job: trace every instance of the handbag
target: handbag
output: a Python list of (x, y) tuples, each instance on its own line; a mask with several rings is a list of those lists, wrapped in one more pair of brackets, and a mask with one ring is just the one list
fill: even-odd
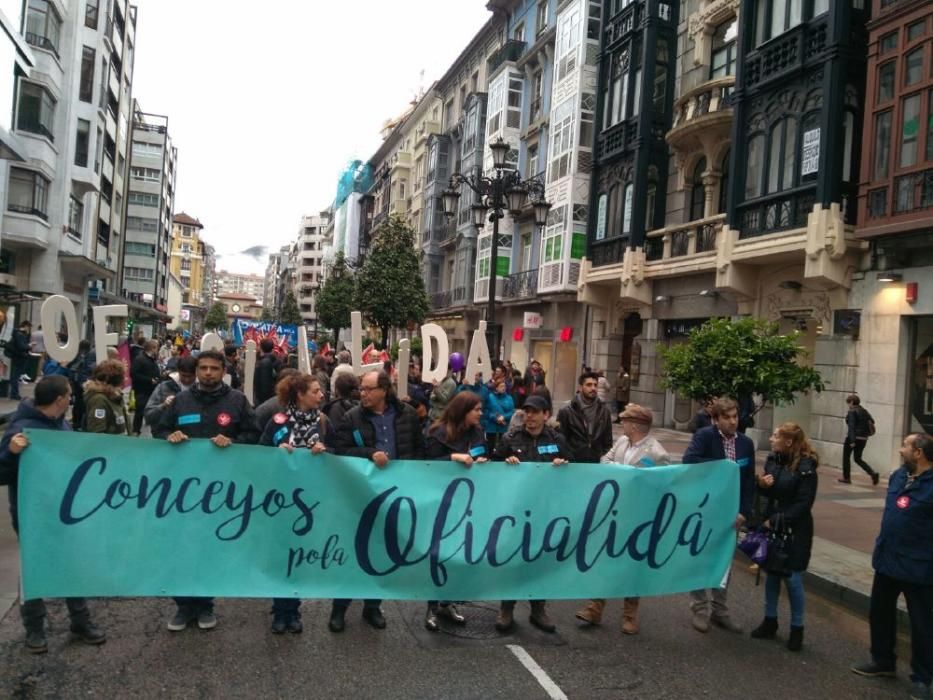
[(767, 559), (769, 548), (769, 533), (763, 528), (759, 528), (755, 530), (748, 532), (744, 538), (738, 543), (739, 550), (746, 554), (752, 562), (759, 565), (764, 565)]
[(772, 529), (768, 531), (768, 549), (766, 558), (762, 566), (769, 573), (784, 577), (789, 577), (794, 573), (790, 567), (790, 548), (793, 537), (792, 532), (785, 526), (783, 514), (779, 512), (772, 516)]

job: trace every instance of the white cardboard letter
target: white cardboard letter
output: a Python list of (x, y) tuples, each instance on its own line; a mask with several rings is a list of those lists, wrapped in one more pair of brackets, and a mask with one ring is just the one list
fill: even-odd
[(304, 374), (311, 374), (311, 364), (310, 355), (308, 349), (307, 334), (307, 330), (304, 325), (300, 325), (297, 329), (298, 349), (297, 347), (298, 357), (298, 370)]
[(474, 331), (467, 363), (466, 376), (466, 382), (472, 382), (478, 373), (483, 373), (484, 379), (488, 379), (492, 377), (490, 356), (486, 336), (486, 321), (480, 321), (478, 329)]
[(93, 314), (95, 345), (95, 351), (98, 363), (107, 359), (107, 348), (111, 346), (116, 347), (120, 341), (117, 333), (110, 333), (106, 332), (108, 317), (128, 317), (128, 305), (110, 305), (93, 307)]
[(397, 368), (397, 390), (398, 396), (404, 397), (408, 395), (408, 375), (410, 358), (411, 354), (410, 347), (410, 340), (406, 338), (399, 341), (399, 350)]
[(247, 340), (245, 344), (245, 363), (242, 389), (251, 405), (254, 403), (254, 381), (255, 369), (257, 360), (256, 355), (256, 343), (252, 340)]
[[(446, 333), (438, 324), (429, 323), (421, 326), (423, 348), (422, 371), (422, 381), (426, 383), (443, 380), (447, 376), (449, 361), (449, 342)], [(438, 352), (436, 365), (434, 365), (433, 345), (432, 340), (437, 342)]]
[[(64, 296), (54, 294), (43, 302), (40, 312), (41, 323), (46, 333), (46, 350), (49, 356), (63, 366), (71, 362), (78, 354), (79, 330), (75, 308), (72, 302)], [(58, 326), (58, 313), (63, 315), (66, 323), (68, 340), (64, 346), (59, 346), (57, 335), (54, 331)]]
[(363, 333), (362, 328), (362, 316), (360, 311), (353, 311), (351, 314), (351, 353), (354, 370), (357, 376), (361, 376), (367, 372), (381, 370), (383, 367), (382, 363), (376, 363), (363, 365), (362, 348)]

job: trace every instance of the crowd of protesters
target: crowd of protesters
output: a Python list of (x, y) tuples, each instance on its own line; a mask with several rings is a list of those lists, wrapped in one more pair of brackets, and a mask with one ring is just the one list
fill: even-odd
[[(524, 372), (508, 363), (495, 363), (490, 376), (466, 376), (464, 357), (454, 352), (444, 378), (426, 383), (417, 356), (409, 364), (407, 387), (397, 387), (397, 368), (388, 360), (382, 369), (356, 377), (348, 350), (315, 355), (309, 375), (298, 371), (296, 358), (282, 356), (270, 339), (260, 341), (251, 403), (242, 391), (242, 348), (197, 351), (196, 339), (170, 338), (159, 341), (136, 336), (129, 350), (133, 411), (128, 411), (124, 363), (112, 358), (96, 363), (89, 344), (82, 341), (77, 358), (61, 373), (51, 366), (36, 386), (34, 399), (21, 402), (0, 444), (0, 482), (10, 485), (14, 528), (18, 528), (15, 496), (19, 455), (29, 446), (23, 429), (81, 430), (118, 435), (140, 435), (145, 423), (154, 437), (176, 444), (192, 439), (209, 439), (220, 449), (238, 443), (350, 456), (371, 460), (381, 470), (400, 460), (448, 460), (468, 468), (485, 462), (574, 464), (603, 463), (646, 469), (671, 464), (671, 457), (652, 434), (653, 411), (630, 402), (631, 380), (625, 368), (619, 368), (614, 388), (604, 373), (583, 368), (574, 398), (555, 411), (542, 364), (532, 359)], [(782, 582), (788, 591), (791, 615), (787, 649), (802, 650), (804, 618), (803, 574), (809, 563), (814, 533), (812, 510), (817, 491), (819, 459), (799, 425), (785, 422), (775, 428), (762, 472), (756, 470), (756, 445), (743, 433), (754, 424), (754, 401), (721, 397), (707, 400), (689, 426), (694, 435), (682, 459), (686, 465), (727, 459), (739, 466), (737, 532), (759, 527), (782, 535), (787, 549), (780, 565), (764, 562), (764, 619), (750, 634), (755, 639), (774, 639), (778, 630), (778, 601)], [(890, 476), (886, 509), (874, 556), (875, 578), (871, 610), (872, 662), (852, 669), (863, 676), (893, 675), (897, 599), (904, 592), (912, 621), (914, 687), (928, 693), (933, 667), (933, 579), (930, 556), (933, 527), (933, 437), (917, 434), (906, 437), (901, 452), (903, 465)], [(720, 587), (691, 592), (692, 626), (705, 634), (714, 626), (736, 634), (743, 631), (730, 615), (727, 572)], [(848, 400), (845, 483), (849, 483), (848, 457), (852, 454), (877, 485), (881, 477), (860, 457), (874, 423), (854, 394)], [(207, 630), (217, 625), (213, 598), (181, 597), (167, 628), (178, 633), (192, 625)], [(27, 650), (46, 652), (44, 603), (33, 600), (22, 603)], [(99, 644), (107, 638), (92, 622), (84, 599), (68, 600), (72, 632), (87, 643)], [(272, 633), (301, 633), (300, 599), (274, 599)], [(470, 622), (452, 601), (428, 601), (424, 627), (437, 632), (441, 619), (458, 626)], [(639, 634), (639, 598), (623, 598), (622, 633)], [(529, 622), (546, 633), (557, 630), (543, 600), (531, 600)], [(575, 614), (586, 625), (600, 625), (608, 601), (594, 598)], [(363, 620), (378, 630), (387, 627), (380, 600), (363, 600)], [(515, 601), (501, 601), (495, 627), (504, 634), (515, 626)], [(333, 600), (328, 628), (342, 633), (350, 600)], [(614, 439), (612, 423), (621, 423), (621, 437)], [(72, 424), (64, 420), (72, 403)]]

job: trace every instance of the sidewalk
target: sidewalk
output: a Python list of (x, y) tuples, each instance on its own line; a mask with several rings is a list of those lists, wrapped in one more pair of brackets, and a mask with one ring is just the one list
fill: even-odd
[[(820, 473), (820, 482), (814, 513), (816, 535), (809, 569), (805, 576), (808, 588), (831, 600), (867, 617), (872, 579), (871, 554), (883, 510), (886, 479), (876, 488), (863, 473), (854, 474), (851, 486), (836, 482), (842, 472), (833, 468), (823, 468)], [(7, 491), (4, 487), (0, 492), (0, 610), (0, 620), (16, 601), (19, 576), (18, 545), (8, 517)], [(679, 461), (691, 438), (689, 433), (665, 429), (655, 429), (652, 433), (668, 450), (675, 462)], [(0, 416), (16, 407), (14, 402), (0, 398)], [(759, 451), (757, 461), (759, 471), (765, 460), (766, 453)], [(620, 426), (614, 426), (616, 437), (621, 435)], [(902, 616), (906, 620), (906, 609), (901, 602)], [(23, 386), (24, 394), (31, 391), (31, 386)], [(736, 560), (745, 562), (744, 556), (738, 555)]]

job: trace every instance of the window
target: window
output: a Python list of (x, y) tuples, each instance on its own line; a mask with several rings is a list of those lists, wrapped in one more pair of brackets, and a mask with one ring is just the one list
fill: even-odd
[(83, 46), (79, 88), (79, 100), (90, 103), (93, 101), (94, 73), (96, 60), (96, 54), (94, 48)]
[(155, 143), (151, 143), (136, 141), (132, 141), (132, 154), (138, 156), (153, 156), (162, 158), (162, 145)]
[(905, 86), (910, 86), (920, 81), (923, 76), (923, 60), (924, 48), (922, 46), (907, 54), (905, 61)]
[(452, 99), (445, 104), (444, 111), (444, 115), (445, 129), (448, 129), (452, 127), (454, 123), (453, 112), (454, 114), (454, 104)]
[(8, 211), (34, 215), (47, 220), (47, 204), (48, 190), (50, 183), (46, 178), (37, 172), (20, 168), (10, 167), (10, 180), (8, 196)]
[(131, 177), (136, 180), (159, 183), (161, 179), (161, 171), (157, 169), (140, 167), (131, 167)]
[(897, 49), (898, 41), (898, 33), (895, 31), (884, 36), (879, 39), (879, 54), (883, 55), (891, 52)]
[(86, 0), (85, 17), (85, 25), (92, 29), (97, 29), (99, 12), (99, 0)]
[[(471, 92), (476, 93), (479, 88), (479, 71), (475, 71), (471, 77), (470, 86)], [(434, 118), (436, 119), (436, 115)], [(436, 107), (435, 110), (436, 113)]]
[(528, 147), (527, 156), (526, 179), (533, 177), (537, 174), (538, 166), (538, 148), (537, 144), (532, 146)]
[(570, 159), (573, 146), (573, 125), (575, 108), (574, 104), (575, 100), (571, 97), (563, 102), (555, 111), (552, 129), (552, 138), (550, 148), (550, 164), (549, 183), (566, 176), (570, 173)]
[(927, 121), (928, 125), (926, 139), (926, 161), (933, 161), (933, 89), (928, 94)]
[(693, 171), (692, 184), (690, 194), (690, 201), (689, 220), (694, 221), (704, 218), (705, 204), (705, 187), (703, 181), (703, 174), (707, 169), (707, 162), (705, 157), (699, 160)]
[(132, 216), (128, 216), (126, 220), (126, 225), (127, 229), (148, 232), (159, 232), (159, 222), (157, 219)]
[(606, 97), (612, 101), (606, 106), (608, 122), (605, 126), (611, 126), (622, 121), (625, 117), (627, 109), (628, 91), (629, 51), (625, 49), (617, 53), (613, 58), (611, 68), (611, 95)]
[(407, 182), (403, 177), (399, 182), (399, 199), (403, 201), (406, 197), (406, 188)]
[(890, 152), (891, 144), (891, 127), (892, 111), (887, 111), (877, 115), (875, 120), (874, 147), (873, 179), (882, 179), (887, 177), (889, 173)]
[[(154, 244), (127, 241), (125, 244), (125, 253), (131, 255), (138, 255), (154, 257), (155, 256), (156, 248)], [(185, 269), (183, 264), (182, 269)]]
[(130, 267), (128, 266), (124, 268), (124, 275), (127, 280), (140, 280), (142, 281), (153, 280), (155, 271), (152, 269), (146, 268)]
[(540, 37), (546, 30), (548, 25), (548, 4), (547, 0), (539, 2), (536, 9), (536, 37)]
[(488, 126), (487, 133), (491, 135), (501, 129), (501, 114), (503, 107), (504, 89), (504, 85), (501, 80), (497, 80), (490, 88), (488, 103)]
[(531, 101), (529, 116), (529, 123), (535, 122), (541, 115), (543, 104), (543, 96), (544, 88), (543, 71), (539, 69), (532, 74), (532, 85), (530, 97)]
[(25, 25), (25, 36), (27, 43), (42, 49), (48, 50), (58, 57), (58, 50), (62, 21), (54, 7), (48, 0), (29, 0), (27, 10)]
[(580, 16), (580, 9), (575, 9), (561, 18), (558, 31), (557, 48), (557, 81), (562, 80), (575, 70), (577, 63), (577, 55), (579, 50)]
[(630, 183), (629, 183), (625, 185), (623, 197), (622, 224), (622, 235), (628, 235), (631, 231), (631, 226), (633, 203), (634, 186)]
[(17, 129), (42, 135), (54, 142), (54, 116), (56, 103), (48, 90), (38, 84), (21, 81), (20, 88), (19, 108)]
[(549, 213), (541, 244), (542, 255), (541, 264), (563, 261), (563, 242), (565, 226), (565, 219), (568, 209), (567, 204), (553, 208)]
[(581, 100), (580, 134), (579, 145), (584, 148), (592, 149), (594, 145), (594, 126), (596, 102), (596, 96), (591, 93), (583, 93)]
[[(820, 15), (828, 11), (829, 7), (829, 0), (813, 0), (813, 9), (812, 16), (815, 17)], [(858, 0), (853, 5), (857, 7)]]
[(521, 124), (521, 117), (523, 81), (518, 74), (510, 74), (508, 81), (508, 98), (506, 118), (506, 127), (516, 129), (520, 128)]
[(749, 139), (748, 146), (748, 163), (746, 176), (745, 199), (752, 199), (761, 196), (761, 176), (764, 160), (765, 138), (764, 134), (758, 134)]
[(90, 132), (90, 122), (82, 119), (78, 119), (77, 124), (75, 152), (74, 162), (76, 166), (87, 167), (89, 160)]
[(878, 68), (878, 81), (877, 102), (882, 103), (886, 102), (894, 98), (895, 83), (896, 61), (889, 61)]
[(136, 192), (130, 191), (128, 197), (128, 203), (138, 205), (152, 207), (160, 207), (159, 195), (155, 194)]
[(719, 202), (718, 213), (725, 213), (727, 210), (729, 185), (730, 181), (729, 174), (729, 169), (731, 153), (727, 151), (722, 160), (721, 169), (721, 174), (719, 186)]
[(917, 165), (919, 125), (920, 119), (920, 95), (916, 94), (904, 99), (902, 105), (902, 122), (899, 167), (903, 168)]
[(667, 41), (663, 39), (658, 39), (657, 46), (655, 72), (653, 95), (652, 99), (653, 103), (653, 108), (656, 113), (663, 114), (665, 110), (669, 55), (669, 46)]
[(799, 25), (803, 21), (802, 10), (803, 0), (759, 0), (757, 7), (756, 45), (759, 45), (770, 39), (774, 38)]
[(84, 207), (82, 201), (71, 195), (69, 203), (69, 216), (68, 233), (80, 241), (82, 235), (84, 212)]
[(924, 35), (925, 31), (926, 19), (922, 19), (907, 26), (907, 42), (911, 42), (919, 38)]
[(794, 176), (797, 150), (796, 143), (797, 121), (791, 117), (786, 117), (779, 120), (772, 128), (770, 134), (769, 165), (767, 183), (767, 193), (773, 193), (792, 188), (794, 184)]
[(738, 33), (738, 20), (734, 18), (717, 27), (713, 35), (710, 74), (711, 79), (735, 75), (736, 49), (736, 41)]
[(520, 23), (516, 25), (513, 31), (513, 40), (520, 42), (525, 42), (525, 27), (524, 23)]
[(658, 174), (658, 169), (653, 165), (649, 167), (646, 194), (646, 222), (645, 227), (646, 231), (655, 229), (655, 216), (657, 204)]

